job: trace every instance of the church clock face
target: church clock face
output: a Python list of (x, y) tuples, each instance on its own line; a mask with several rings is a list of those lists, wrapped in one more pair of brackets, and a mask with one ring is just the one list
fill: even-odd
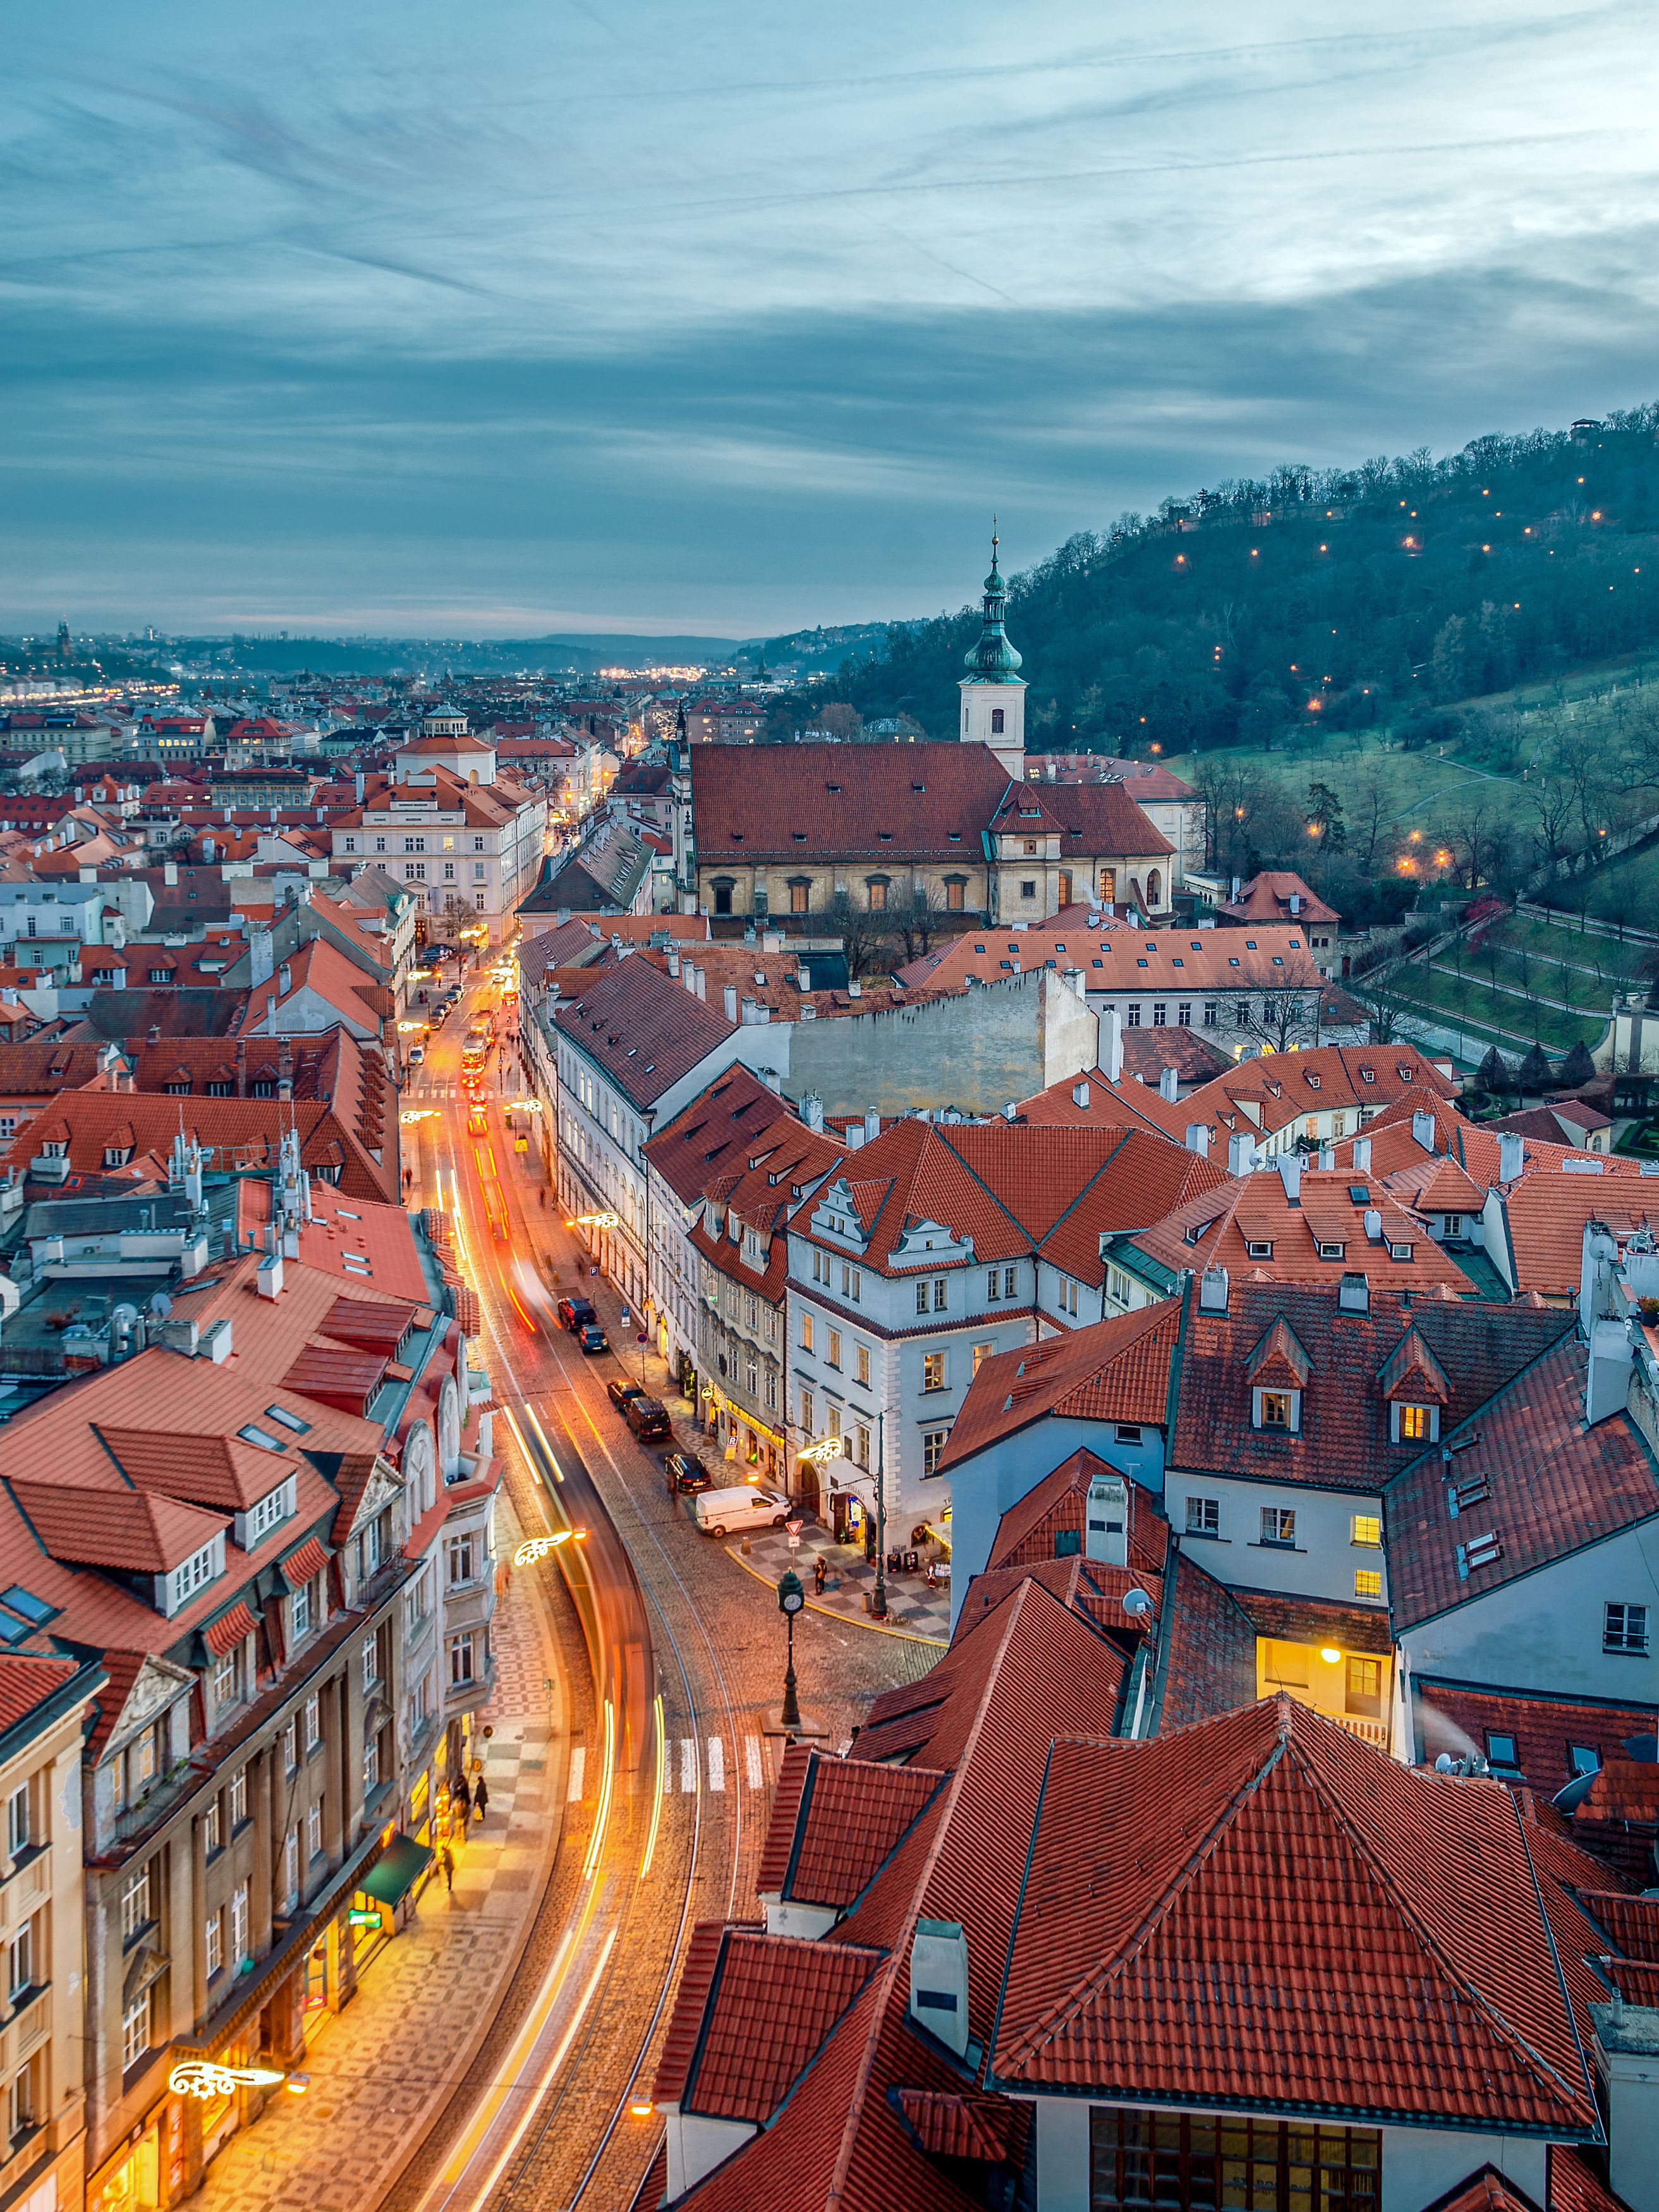
[(423, 1422), (411, 1431), (405, 1445), (403, 1462), (404, 1478), (416, 1513), (425, 1511), (435, 1498), (434, 1450), (431, 1429)]

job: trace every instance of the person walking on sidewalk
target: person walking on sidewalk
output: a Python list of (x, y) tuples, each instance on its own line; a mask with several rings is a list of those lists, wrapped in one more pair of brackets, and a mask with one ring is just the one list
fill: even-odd
[(473, 1806), (481, 1822), (486, 1816), (489, 1795), (484, 1778), (480, 1774), (473, 1790)]
[(454, 1861), (453, 1852), (447, 1841), (440, 1845), (439, 1862), (445, 1880), (447, 1892), (452, 1893), (454, 1870)]
[(456, 1778), (452, 1788), (452, 1817), (455, 1834), (465, 1835), (471, 1808), (471, 1795), (468, 1784), (464, 1773)]

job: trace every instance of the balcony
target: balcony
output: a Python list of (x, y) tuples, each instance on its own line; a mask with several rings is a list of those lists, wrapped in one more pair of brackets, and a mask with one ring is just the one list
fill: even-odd
[(1328, 1717), (1335, 1720), (1338, 1725), (1386, 1753), (1389, 1748), (1389, 1728), (1384, 1720), (1347, 1714), (1332, 1714)]

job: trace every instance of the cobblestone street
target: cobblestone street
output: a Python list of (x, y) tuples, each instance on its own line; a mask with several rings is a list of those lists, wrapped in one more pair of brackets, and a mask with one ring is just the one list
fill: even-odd
[[(204, 2212), (357, 2212), (378, 2202), (469, 2068), (519, 1958), (557, 1849), (566, 1794), (566, 1728), (556, 1683), (550, 1708), (548, 1649), (541, 1606), (530, 1577), (518, 1577), (501, 1599), (495, 1620), (497, 1680), (482, 1722), (495, 1729), (483, 1759), (489, 1810), (453, 1848), (456, 1864), (453, 1894), (434, 1863), (407, 1926), (366, 1965), (356, 1994), (344, 2011), (321, 2024), (306, 2057), (311, 2087), (303, 2098), (278, 2090), (261, 2118), (234, 2136), (210, 2166), (193, 2204)], [(497, 1510), (500, 1550), (507, 1558), (518, 1533), (505, 1495)]]

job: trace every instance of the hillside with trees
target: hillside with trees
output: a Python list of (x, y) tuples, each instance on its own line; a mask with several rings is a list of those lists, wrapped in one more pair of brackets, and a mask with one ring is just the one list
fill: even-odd
[[(1103, 533), (1082, 532), (1012, 582), (1008, 624), (1030, 681), (1027, 738), (1030, 749), (1181, 755), (1242, 744), (1268, 751), (1315, 731), (1393, 725), (1408, 744), (1431, 743), (1449, 703), (1605, 663), (1659, 644), (1659, 403), (1567, 429), (1485, 438), (1437, 460), (1427, 450), (1325, 471), (1286, 465), (1264, 481), (1233, 480), (1164, 501), (1156, 515), (1126, 514)], [(835, 689), (867, 721), (904, 713), (940, 737), (954, 732), (956, 683), (978, 624), (976, 606), (890, 630), (879, 652), (847, 664)]]

